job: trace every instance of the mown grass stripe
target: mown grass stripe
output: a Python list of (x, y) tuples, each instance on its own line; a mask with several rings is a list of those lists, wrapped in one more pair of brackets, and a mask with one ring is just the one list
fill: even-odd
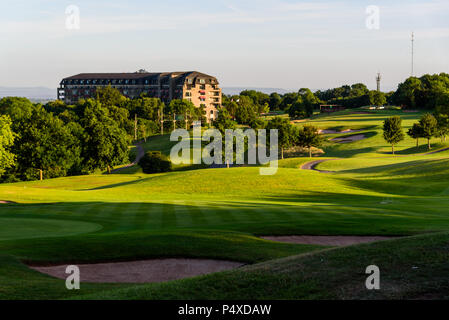
[(168, 228), (175, 227), (178, 225), (177, 221), (177, 217), (174, 208), (173, 204), (170, 202), (164, 202), (162, 209), (162, 213), (161, 227), (164, 228)]

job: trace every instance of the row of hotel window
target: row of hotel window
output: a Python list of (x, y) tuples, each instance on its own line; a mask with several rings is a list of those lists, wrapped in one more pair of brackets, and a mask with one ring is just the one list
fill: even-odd
[[(64, 80), (63, 83), (66, 84), (79, 84), (84, 85), (84, 84), (88, 85), (93, 84), (93, 85), (98, 84), (146, 84), (157, 85), (159, 84), (158, 80), (145, 80), (141, 81), (137, 80), (130, 80), (126, 79), (124, 80)], [(169, 81), (161, 81), (160, 84), (163, 85), (169, 85)], [(199, 82), (200, 84), (204, 84), (206, 83), (204, 79), (200, 79)], [(193, 79), (188, 79), (188, 84), (192, 85), (193, 83)]]

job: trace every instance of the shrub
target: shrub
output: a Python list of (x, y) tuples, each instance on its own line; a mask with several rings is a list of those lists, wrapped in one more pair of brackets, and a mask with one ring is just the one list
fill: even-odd
[(148, 174), (157, 173), (168, 172), (172, 170), (172, 164), (170, 160), (164, 155), (158, 151), (148, 151), (144, 156), (139, 162), (139, 166), (142, 166), (143, 172)]

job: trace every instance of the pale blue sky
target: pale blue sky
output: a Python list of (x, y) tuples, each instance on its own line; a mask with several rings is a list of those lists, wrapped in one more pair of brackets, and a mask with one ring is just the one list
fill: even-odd
[[(248, 0), (183, 1), (177, 0), (154, 1), (84, 0), (65, 1), (57, 0), (0, 0), (0, 86), (44, 86), (55, 88), (63, 77), (82, 72), (132, 72), (142, 68), (153, 71), (197, 70), (217, 76), (223, 86), (275, 87), (293, 89), (304, 87), (315, 89), (333, 87), (362, 81), (374, 89), (376, 72), (382, 72), (384, 89), (393, 88), (410, 74), (410, 32), (416, 33), (416, 74), (449, 72), (449, 0), (385, 0), (381, 1), (347, 0), (338, 1)], [(80, 10), (80, 30), (67, 30), (65, 26), (67, 5), (77, 5)], [(366, 8), (370, 5), (380, 6), (380, 30), (366, 29)]]

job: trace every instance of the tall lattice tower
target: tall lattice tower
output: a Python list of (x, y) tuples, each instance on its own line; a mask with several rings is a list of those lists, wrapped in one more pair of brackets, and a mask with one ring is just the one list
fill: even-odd
[(413, 78), (414, 74), (414, 40), (415, 42), (414, 32), (412, 32), (411, 37), (411, 75)]
[(380, 73), (378, 73), (376, 78), (377, 86), (377, 91), (380, 92), (380, 88), (381, 80), (382, 78)]

